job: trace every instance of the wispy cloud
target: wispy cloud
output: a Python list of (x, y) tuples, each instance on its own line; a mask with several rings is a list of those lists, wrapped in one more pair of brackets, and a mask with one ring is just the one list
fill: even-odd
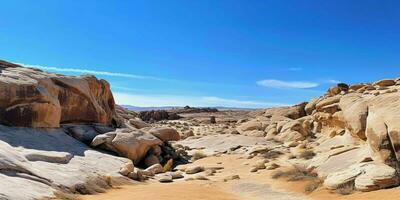
[(300, 67), (292, 67), (287, 69), (289, 70), (287, 71), (300, 71), (304, 69)]
[(324, 81), (325, 83), (336, 84), (341, 83), (341, 81), (333, 79), (329, 79)]
[(194, 106), (220, 106), (231, 107), (254, 108), (262, 108), (269, 107), (284, 106), (288, 104), (270, 102), (256, 101), (242, 100), (223, 98), (211, 96), (190, 96), (168, 95), (138, 95), (121, 92), (114, 92), (114, 98), (118, 104), (130, 105), (146, 107), (157, 106), (183, 106), (187, 105)]
[(25, 67), (36, 68), (48, 71), (61, 72), (67, 72), (84, 74), (101, 75), (107, 76), (120, 77), (136, 79), (147, 79), (156, 80), (167, 81), (171, 81), (171, 79), (159, 78), (161, 77), (147, 76), (134, 74), (124, 73), (114, 72), (104, 71), (100, 71), (87, 69), (69, 68), (53, 67), (38, 65), (25, 64), (21, 63), (16, 63)]
[(261, 107), (268, 107), (283, 106), (287, 106), (287, 104), (277, 103), (268, 102), (252, 101), (241, 100), (231, 99), (222, 98), (209, 96), (210, 97), (202, 97), (202, 100), (209, 103), (218, 105), (230, 105), (241, 106), (239, 105), (254, 107), (252, 106)]
[(257, 81), (257, 84), (261, 86), (266, 87), (282, 89), (301, 89), (314, 88), (319, 86), (319, 83), (314, 82), (302, 81), (285, 81), (273, 79), (267, 79), (263, 80)]

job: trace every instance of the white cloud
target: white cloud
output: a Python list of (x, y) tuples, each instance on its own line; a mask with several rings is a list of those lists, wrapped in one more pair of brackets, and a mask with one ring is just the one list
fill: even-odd
[(341, 83), (341, 81), (332, 79), (327, 80), (324, 82), (328, 83), (335, 84)]
[(304, 69), (300, 67), (299, 67), (292, 67), (287, 69), (290, 71), (300, 71)]
[(19, 63), (15, 63), (25, 67), (36, 68), (48, 71), (63, 72), (68, 72), (85, 74), (100, 75), (108, 76), (121, 77), (136, 79), (147, 79), (156, 80), (169, 81), (169, 79), (159, 78), (160, 77), (147, 76), (132, 74), (127, 73), (111, 72), (105, 71), (101, 71), (86, 69), (69, 68), (51, 67), (38, 65), (34, 65)]
[(286, 81), (271, 79), (265, 79), (267, 80), (263, 80), (257, 81), (257, 84), (261, 86), (273, 88), (288, 89), (288, 88), (301, 89), (314, 88), (320, 85), (319, 84), (319, 83), (303, 81)]
[(279, 106), (286, 106), (287, 104), (276, 103), (256, 101), (245, 101), (233, 99), (228, 99), (216, 97), (208, 96), (190, 96), (168, 95), (138, 95), (120, 92), (114, 92), (113, 94), (117, 104), (129, 105), (145, 107), (160, 106), (183, 106), (187, 105), (191, 106), (210, 107), (220, 106), (231, 107), (254, 108), (274, 107)]

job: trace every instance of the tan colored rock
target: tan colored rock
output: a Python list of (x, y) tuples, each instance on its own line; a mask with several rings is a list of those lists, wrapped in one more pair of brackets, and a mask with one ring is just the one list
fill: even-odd
[(269, 117), (278, 116), (285, 117), (291, 119), (297, 119), (306, 116), (306, 113), (305, 108), (307, 104), (308, 103), (304, 102), (293, 106), (287, 107), (283, 107), (266, 109), (264, 115), (265, 116)]
[(285, 142), (297, 141), (304, 140), (304, 138), (308, 135), (309, 131), (309, 130), (304, 129), (302, 122), (302, 120), (293, 120), (289, 122), (288, 122), (285, 124), (283, 126), (280, 133), (274, 138), (278, 140), (278, 141)]
[(148, 151), (152, 148), (157, 145), (161, 145), (163, 142), (151, 134), (144, 132), (140, 130), (122, 129), (117, 129), (116, 131), (101, 135), (97, 136), (93, 141), (91, 145), (95, 147), (98, 147), (113, 151), (117, 153), (121, 156), (128, 158), (134, 161), (135, 164), (139, 163), (146, 155)]
[(316, 108), (317, 102), (318, 104), (319, 99), (315, 98), (313, 99), (309, 102), (307, 104), (305, 107), (305, 112), (308, 114), (306, 115), (311, 115), (312, 113)]
[(357, 177), (358, 176), (363, 173), (363, 170), (361, 168), (357, 167), (351, 167), (353, 168), (345, 169), (345, 170), (329, 174), (325, 180), (324, 181), (324, 186), (329, 189), (334, 190), (339, 188), (347, 184), (353, 184), (353, 183)]
[(167, 174), (164, 174), (158, 177), (157, 178), (159, 182), (164, 183), (168, 183), (173, 181), (173, 177), (171, 175)]
[[(373, 159), (377, 161), (391, 165), (393, 165), (394, 160), (400, 161), (400, 134), (399, 132), (400, 128), (400, 124), (398, 123), (400, 119), (400, 99), (398, 93), (391, 93), (378, 96), (369, 101), (369, 110), (368, 114), (367, 121), (366, 133), (367, 141), (372, 151)], [(395, 152), (393, 156), (391, 152)]]
[(323, 107), (337, 103), (339, 103), (339, 102), (342, 97), (343, 96), (338, 95), (337, 96), (329, 97), (326, 98), (320, 101), (316, 104), (316, 107), (317, 111), (320, 111)]
[(128, 173), (134, 172), (134, 167), (133, 163), (127, 163), (123, 166), (122, 166), (119, 172), (120, 174), (124, 176), (128, 176), (130, 174)]
[(331, 96), (337, 95), (343, 92), (347, 93), (348, 89), (349, 91), (349, 87), (348, 85), (343, 83), (340, 83), (335, 86), (330, 88), (329, 88), (327, 93), (330, 97)]
[(362, 98), (360, 94), (351, 94), (344, 96), (340, 101), (340, 108), (341, 108), (343, 112), (343, 116), (346, 123), (346, 128), (352, 135), (364, 140), (366, 139), (365, 132), (366, 128), (366, 124), (368, 113), (368, 103)]
[(195, 174), (203, 171), (206, 169), (202, 166), (190, 166), (192, 167), (188, 167), (185, 169), (185, 173), (188, 174)]
[(237, 127), (238, 132), (241, 134), (243, 134), (248, 131), (263, 131), (263, 125), (260, 121), (256, 120), (252, 120), (247, 122), (246, 122)]
[(162, 142), (151, 134), (147, 133), (137, 130), (128, 130), (126, 131), (122, 131), (118, 132), (115, 138), (111, 142), (113, 146), (117, 151), (117, 153), (132, 160), (136, 163), (140, 162), (144, 157), (149, 149), (153, 146), (162, 144)]
[(395, 85), (396, 84), (395, 80), (391, 79), (383, 79), (385, 80), (380, 80), (374, 83), (373, 85), (381, 86), (382, 87)]
[(355, 187), (357, 190), (364, 191), (364, 192), (382, 189), (390, 187), (397, 186), (399, 183), (399, 179), (398, 174), (397, 174), (395, 169), (386, 165), (382, 164), (378, 163), (380, 164), (370, 163), (372, 164), (367, 164), (361, 167), (362, 169), (363, 167), (364, 172), (355, 179)]
[(364, 84), (354, 84), (350, 86), (350, 89), (356, 91), (364, 87), (366, 85)]
[(163, 173), (163, 167), (159, 164), (155, 164), (145, 169), (145, 171), (149, 172), (153, 174), (156, 174)]
[(163, 171), (165, 172), (172, 171), (173, 167), (173, 159), (169, 159), (165, 165), (163, 167)]
[(368, 148), (364, 147), (362, 148), (358, 147), (354, 147), (348, 146), (350, 147), (345, 147), (341, 148), (333, 149), (329, 151), (321, 153), (317, 153), (317, 155), (312, 159), (308, 168), (316, 171), (320, 177), (325, 177), (332, 173), (341, 171), (346, 169), (355, 164), (361, 163), (368, 158), (370, 158), (370, 153)]
[(141, 129), (146, 127), (150, 127), (150, 125), (138, 118), (133, 118), (135, 119), (129, 119), (129, 123), (134, 127), (138, 129)]
[(164, 142), (171, 141), (176, 141), (180, 140), (180, 136), (178, 132), (175, 129), (166, 127), (162, 127), (160, 128), (153, 128), (149, 130), (149, 134), (150, 133), (158, 138), (162, 141)]
[(368, 162), (370, 163), (362, 163), (353, 165), (346, 169), (342, 171), (332, 173), (328, 175), (324, 182), (324, 186), (330, 189), (338, 189), (344, 185), (349, 184), (354, 185), (356, 189), (364, 192), (382, 189), (398, 185), (399, 181), (395, 169), (384, 164), (380, 163)]
[(27, 68), (0, 60), (1, 75), (0, 80), (0, 109), (2, 113), (0, 118), (0, 122), (6, 124), (13, 126), (40, 127), (59, 127), (60, 123), (83, 122), (94, 122), (106, 124), (111, 124), (112, 120), (115, 116), (115, 106), (113, 97), (109, 85), (106, 81), (97, 79), (93, 76), (84, 76), (76, 77), (47, 73), (37, 69)]

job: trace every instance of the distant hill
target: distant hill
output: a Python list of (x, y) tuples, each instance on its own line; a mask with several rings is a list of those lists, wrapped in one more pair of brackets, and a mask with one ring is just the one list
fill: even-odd
[[(170, 106), (154, 107), (143, 107), (128, 105), (119, 105), (129, 110), (138, 111), (138, 112), (142, 111), (155, 110), (164, 110), (181, 109), (185, 107)], [(219, 110), (255, 110), (251, 108), (246, 108), (228, 107), (219, 106), (217, 107), (209, 107), (211, 108), (215, 108)], [(205, 108), (204, 106), (203, 108)]]

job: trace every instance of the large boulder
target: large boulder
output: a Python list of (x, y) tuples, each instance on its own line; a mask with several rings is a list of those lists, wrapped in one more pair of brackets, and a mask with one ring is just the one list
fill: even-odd
[(343, 112), (343, 116), (346, 123), (346, 129), (354, 136), (364, 140), (366, 139), (365, 133), (366, 125), (366, 121), (368, 114), (368, 105), (366, 101), (362, 98), (360, 94), (354, 93), (356, 94), (352, 94), (346, 95), (340, 99), (340, 101), (339, 105)]
[(389, 164), (389, 165), (394, 166), (396, 162), (400, 161), (400, 101), (400, 97), (399, 93), (391, 93), (378, 96), (369, 101), (367, 122), (366, 133), (367, 141), (372, 151), (372, 155), (374, 160)]
[(121, 166), (133, 162), (128, 159), (110, 155), (102, 152), (96, 151), (66, 134), (63, 129), (42, 129), (18, 127), (9, 127), (0, 125), (0, 167), (1, 171), (0, 176), (0, 199), (24, 200), (41, 199), (47, 199), (54, 196), (53, 192), (59, 191), (61, 187), (65, 191), (69, 191), (75, 193), (86, 193), (90, 190), (93, 186), (101, 188), (108, 187), (105, 178), (116, 182), (127, 183), (128, 179), (121, 176), (118, 172)]
[(97, 146), (104, 145), (108, 148), (105, 149), (114, 151), (121, 156), (128, 158), (134, 161), (134, 164), (137, 164), (145, 157), (147, 153), (153, 146), (157, 145), (161, 145), (163, 142), (159, 139), (151, 134), (140, 130), (124, 129), (117, 129), (116, 134), (109, 133), (106, 135), (100, 135), (95, 138), (92, 143), (92, 146)]
[(355, 189), (366, 192), (390, 187), (395, 186), (399, 183), (399, 180), (395, 169), (391, 167), (381, 163), (368, 162), (370, 163), (362, 163), (353, 165), (346, 169), (341, 171), (329, 174), (324, 182), (324, 186), (330, 189), (337, 189), (345, 185), (354, 185)]
[(99, 80), (92, 76), (80, 76), (78, 77), (47, 73), (37, 69), (27, 68), (0, 60), (0, 123), (6, 124), (12, 126), (41, 127), (59, 127), (60, 123), (87, 122), (93, 122), (107, 124), (111, 124), (114, 116), (114, 100), (108, 83), (104, 80)]
[(158, 138), (162, 141), (165, 142), (172, 141), (176, 141), (180, 140), (180, 136), (178, 132), (175, 129), (166, 127), (161, 127), (159, 128), (153, 128), (149, 130), (149, 134), (150, 133)]
[(248, 121), (243, 123), (237, 127), (237, 131), (241, 134), (245, 134), (245, 132), (252, 131), (256, 130), (261, 131), (265, 129), (265, 125), (260, 121), (256, 119), (252, 119), (254, 120)]

